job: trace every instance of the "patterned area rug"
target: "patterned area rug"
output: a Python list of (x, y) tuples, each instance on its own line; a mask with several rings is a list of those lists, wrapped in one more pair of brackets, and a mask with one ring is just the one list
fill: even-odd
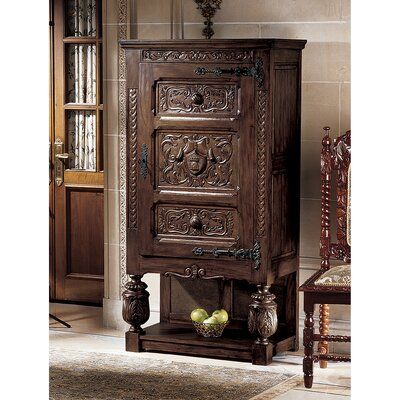
[(267, 400), (272, 399), (297, 385), (300, 377), (294, 375), (210, 366), (186, 363), (164, 361), (144, 358), (135, 358), (125, 355), (50, 349), (50, 400), (82, 400), (86, 399), (111, 400), (240, 400)]

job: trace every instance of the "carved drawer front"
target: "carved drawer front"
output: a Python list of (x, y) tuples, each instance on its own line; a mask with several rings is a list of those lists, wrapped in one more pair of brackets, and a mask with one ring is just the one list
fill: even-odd
[(225, 131), (221, 132), (177, 131), (157, 131), (157, 145), (156, 164), (157, 186), (167, 188), (177, 187), (182, 188), (216, 189), (237, 190), (237, 162), (238, 154), (237, 134)]
[(204, 240), (211, 239), (228, 239), (235, 240), (238, 234), (238, 218), (237, 211), (231, 208), (192, 206), (181, 206), (159, 205), (156, 208), (156, 233), (158, 237), (181, 237), (192, 238), (197, 241), (202, 239)]
[(238, 86), (234, 83), (226, 83), (222, 84), (210, 83), (202, 83), (196, 84), (188, 82), (168, 82), (162, 81), (157, 83), (156, 92), (156, 105), (157, 115), (164, 116), (197, 117), (195, 116), (210, 117), (220, 116), (229, 117), (236, 117), (239, 113)]

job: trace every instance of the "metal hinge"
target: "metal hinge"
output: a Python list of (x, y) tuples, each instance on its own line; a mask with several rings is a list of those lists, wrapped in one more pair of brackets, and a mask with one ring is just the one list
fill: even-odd
[(243, 249), (245, 248), (237, 249), (220, 249), (216, 248), (212, 249), (204, 249), (200, 247), (195, 247), (192, 251), (194, 255), (198, 256), (202, 256), (206, 254), (209, 254), (217, 258), (221, 256), (233, 257), (238, 260), (252, 260), (254, 263), (254, 269), (259, 270), (261, 263), (261, 248), (260, 243), (256, 240), (254, 243), (253, 248), (249, 249)]
[(264, 75), (263, 62), (261, 58), (257, 58), (254, 66), (250, 67), (238, 66), (234, 68), (225, 69), (218, 67), (213, 69), (209, 69), (204, 67), (199, 67), (195, 69), (195, 73), (198, 75), (214, 74), (215, 76), (219, 77), (225, 74), (235, 75), (239, 77), (242, 76), (250, 76), (254, 77), (257, 82), (259, 86), (262, 86), (264, 79)]

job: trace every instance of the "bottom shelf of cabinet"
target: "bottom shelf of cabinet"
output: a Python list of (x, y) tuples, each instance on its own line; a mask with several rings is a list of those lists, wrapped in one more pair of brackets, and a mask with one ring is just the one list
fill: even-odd
[[(126, 350), (136, 352), (145, 351), (149, 351), (215, 358), (227, 359), (253, 362), (253, 364), (265, 364), (258, 355), (259, 351), (254, 348), (254, 340), (247, 331), (239, 329), (226, 328), (221, 338), (204, 338), (197, 335), (194, 329), (191, 325), (181, 324), (172, 324), (163, 322), (150, 326), (145, 329), (145, 334), (140, 335), (129, 332), (126, 333)], [(286, 351), (296, 349), (296, 336), (288, 334), (283, 328), (270, 338), (272, 355)]]

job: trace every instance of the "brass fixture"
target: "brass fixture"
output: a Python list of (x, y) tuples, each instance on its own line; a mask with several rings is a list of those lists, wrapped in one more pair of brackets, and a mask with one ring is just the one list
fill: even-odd
[(204, 22), (205, 27), (203, 30), (203, 35), (206, 39), (210, 39), (214, 35), (214, 31), (212, 27), (213, 23), (211, 20), (214, 16), (216, 12), (221, 7), (222, 0), (195, 0), (197, 7), (201, 12), (202, 16), (207, 19)]
[(65, 162), (69, 158), (69, 154), (68, 153), (64, 153), (64, 144), (60, 138), (57, 138), (54, 144), (55, 160), (55, 181), (57, 185), (57, 186), (61, 186), (64, 180), (64, 176)]

